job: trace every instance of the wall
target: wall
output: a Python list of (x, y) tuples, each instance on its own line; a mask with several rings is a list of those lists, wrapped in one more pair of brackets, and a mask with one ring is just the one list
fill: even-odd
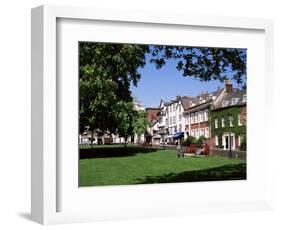
[[(210, 152), (210, 155), (221, 156), (226, 157), (230, 157), (230, 152), (228, 150), (224, 150), (216, 148), (212, 148)], [(232, 158), (237, 159), (246, 160), (246, 153), (245, 151), (233, 150), (232, 149), (231, 155), (232, 153)]]
[[(10, 0), (1, 2), (0, 15), (1, 40), (0, 44), (1, 56), (0, 66), (1, 80), (0, 89), (1, 107), (0, 120), (1, 134), (0, 138), (1, 142), (0, 180), (1, 178), (0, 203), (1, 229), (41, 229), (41, 226), (29, 221), (30, 199), (30, 72), (30, 8), (43, 4), (79, 5), (84, 6), (124, 9), (134, 9), (151, 11), (176, 12), (187, 14), (198, 14), (271, 18), (275, 20), (275, 59), (276, 67), (280, 65), (281, 59), (279, 52), (281, 48), (281, 18), (279, 1), (267, 0), (255, 1), (237, 0), (233, 1), (217, 0), (199, 0), (195, 1), (191, 0), (157, 1), (146, 0), (138, 1), (120, 0), (116, 1), (74, 0)], [(273, 212), (262, 212), (236, 213), (232, 215), (223, 215), (223, 218), (217, 214), (172, 218), (160, 218), (144, 220), (137, 220), (71, 225), (50, 226), (43, 229), (123, 229), (184, 229), (230, 229), (280, 229), (280, 196), (281, 192), (280, 180), (275, 179), (275, 200), (278, 208)], [(266, 124), (275, 124), (276, 130), (280, 130), (280, 122), (276, 119), (281, 116), (279, 107), (273, 112), (272, 120)], [(276, 170), (276, 179), (280, 174), (279, 166), (281, 158), (280, 154), (274, 160), (272, 167)], [(279, 77), (275, 85), (276, 97), (281, 98), (280, 92), (281, 78)], [(279, 136), (277, 132), (272, 138), (273, 143), (279, 143)], [(274, 74), (281, 76), (281, 69), (277, 67)]]

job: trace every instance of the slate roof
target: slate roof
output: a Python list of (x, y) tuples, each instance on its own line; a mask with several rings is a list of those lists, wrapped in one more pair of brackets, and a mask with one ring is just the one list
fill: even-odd
[(185, 99), (182, 102), (184, 105), (185, 112), (186, 111), (190, 112), (206, 108), (211, 104), (214, 99), (215, 99), (223, 92), (224, 88), (219, 88), (215, 91), (211, 92), (203, 92), (197, 96), (193, 97), (186, 97), (185, 95)]
[(192, 97), (184, 96), (179, 98), (181, 99), (180, 100), (184, 108), (185, 109), (189, 108), (190, 104), (191, 100), (192, 102)]
[[(220, 96), (220, 100), (214, 103), (217, 103), (216, 106), (211, 109), (217, 109), (229, 106), (236, 106), (246, 104), (246, 102), (243, 102), (243, 97), (246, 93), (245, 89), (242, 90), (233, 88), (233, 92), (229, 93), (223, 90), (226, 88), (218, 88), (218, 89), (212, 92), (203, 92), (198, 95), (194, 97), (188, 96), (178, 96), (174, 99), (168, 102), (166, 102), (161, 99), (162, 102), (164, 103), (165, 107), (178, 102), (180, 100), (186, 112), (192, 112), (213, 106), (213, 102)], [(148, 115), (148, 119), (152, 122), (153, 118), (157, 120), (159, 115), (160, 115), (160, 108), (148, 108), (146, 110)], [(231, 101), (234, 97), (235, 98), (237, 99), (232, 104)]]
[(201, 102), (204, 101), (206, 102), (203, 102), (204, 103), (213, 99), (214, 99), (213, 97), (217, 98), (222, 92), (223, 92), (224, 88), (219, 88), (215, 91), (211, 92), (203, 92), (197, 96), (193, 98), (192, 102), (197, 105), (203, 103)]
[[(237, 106), (246, 105), (246, 101), (243, 101), (243, 96), (246, 95), (246, 89), (233, 89), (233, 92), (229, 93), (225, 93), (220, 101), (216, 106), (216, 107), (212, 109), (218, 109), (226, 107), (235, 106)], [(233, 99), (233, 103), (232, 101)]]

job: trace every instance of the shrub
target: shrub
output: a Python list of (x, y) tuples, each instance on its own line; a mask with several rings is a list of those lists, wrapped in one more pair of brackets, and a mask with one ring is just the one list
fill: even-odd
[(245, 151), (246, 151), (247, 145), (247, 139), (245, 134), (243, 137), (242, 135), (240, 146), (240, 150)]
[(191, 136), (188, 136), (182, 143), (183, 146), (190, 146), (190, 144), (195, 144), (196, 142), (196, 141), (195, 137)]
[(196, 141), (196, 143), (195, 143), (198, 148), (202, 148), (205, 140), (205, 137), (204, 136), (200, 136)]

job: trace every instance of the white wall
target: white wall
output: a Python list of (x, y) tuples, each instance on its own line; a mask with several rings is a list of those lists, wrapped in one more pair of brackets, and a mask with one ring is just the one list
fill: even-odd
[[(177, 12), (187, 14), (199, 14), (270, 18), (275, 19), (275, 48), (276, 52), (275, 59), (276, 67), (281, 64), (281, 57), (279, 53), (281, 49), (281, 18), (279, 1), (267, 0), (258, 1), (242, 0), (231, 1), (219, 0), (190, 0), (158, 1), (144, 0), (140, 1), (106, 0), (101, 1), (89, 0), (48, 0), (44, 1), (32, 0), (10, 0), (1, 2), (0, 15), (1, 40), (0, 45), (1, 55), (0, 68), (1, 82), (0, 87), (1, 109), (0, 118), (1, 136), (1, 144), (0, 177), (1, 181), (0, 202), (1, 229), (41, 229), (41, 226), (28, 220), (30, 205), (30, 8), (44, 3), (53, 4), (65, 4), (87, 6), (98, 6), (106, 8), (150, 10), (151, 11)], [(280, 179), (277, 180), (275, 191), (277, 208), (275, 212), (238, 213), (231, 215), (215, 215), (191, 216), (184, 218), (168, 218), (144, 220), (108, 222), (89, 224), (52, 226), (45, 229), (76, 229), (80, 228), (87, 229), (161, 229), (212, 229), (236, 229), (280, 229), (280, 196), (281, 192), (280, 185)], [(278, 166), (281, 161), (280, 153), (275, 160), (276, 178), (281, 178)], [(281, 78), (281, 68), (276, 68), (275, 73), (279, 77), (275, 86), (280, 92)], [(279, 107), (273, 114), (272, 123), (281, 116)], [(272, 138), (273, 143), (279, 143), (277, 132)], [(280, 123), (275, 121), (276, 131), (280, 129)], [(276, 93), (276, 97), (281, 97), (280, 93)]]

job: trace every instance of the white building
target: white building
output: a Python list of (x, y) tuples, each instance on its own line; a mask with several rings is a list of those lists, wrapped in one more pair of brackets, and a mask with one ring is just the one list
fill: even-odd
[(184, 115), (184, 111), (187, 105), (190, 98), (185, 96), (183, 97), (177, 96), (175, 100), (171, 100), (170, 102), (165, 102), (161, 99), (160, 105), (159, 128), (166, 132), (165, 139), (166, 143), (171, 144), (173, 144), (177, 139), (181, 139), (181, 137), (186, 138), (187, 136), (185, 129), (186, 121), (186, 119)]

